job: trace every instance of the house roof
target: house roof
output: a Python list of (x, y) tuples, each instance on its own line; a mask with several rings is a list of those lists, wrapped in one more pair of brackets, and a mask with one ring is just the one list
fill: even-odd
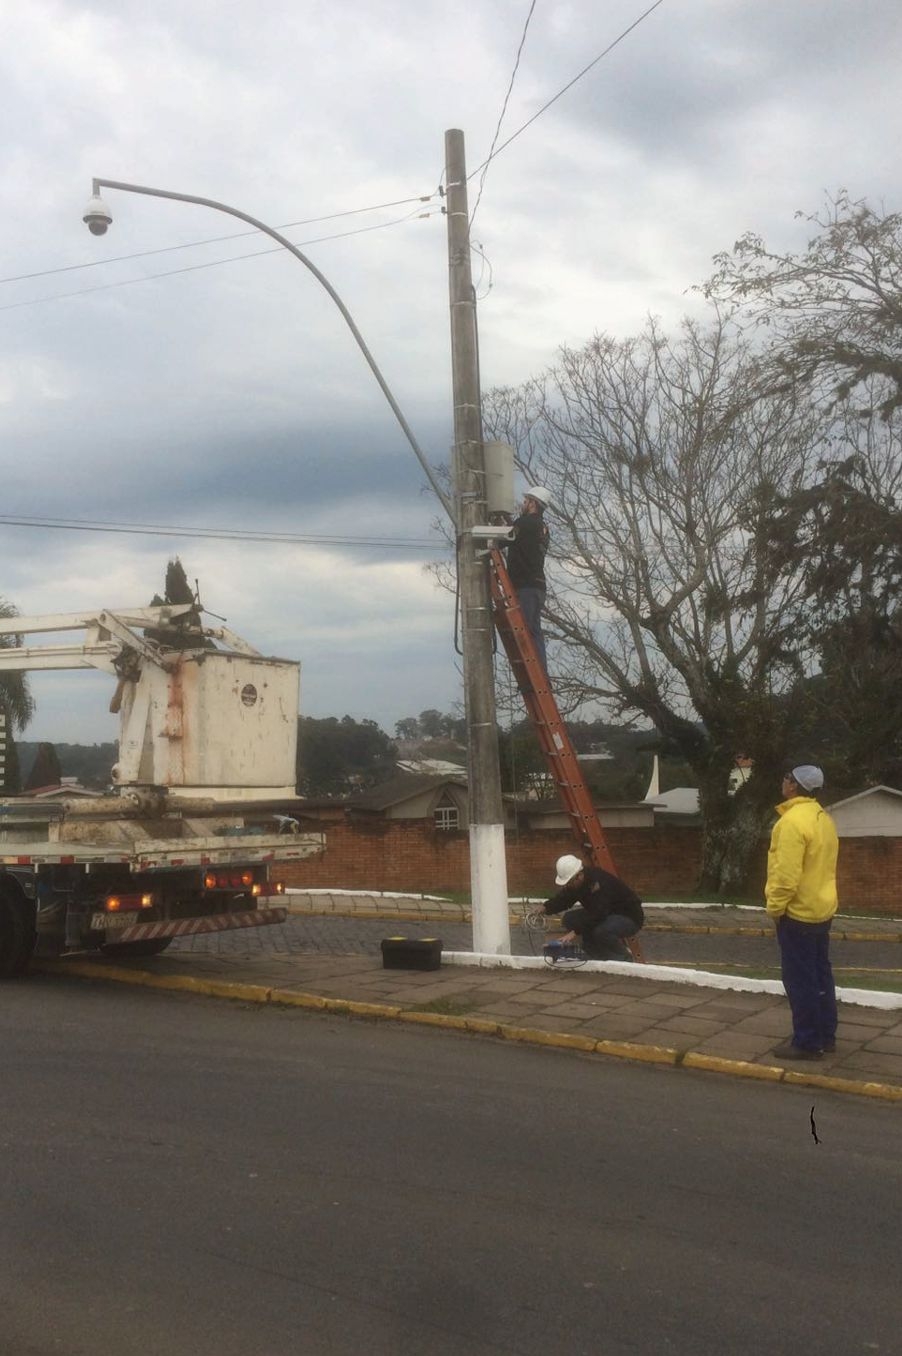
[(398, 761), (396, 765), (401, 772), (416, 775), (462, 777), (466, 775), (465, 767), (458, 763), (436, 758), (422, 757), (402, 760)]
[(347, 801), (348, 807), (353, 810), (377, 812), (394, 806), (430, 790), (437, 790), (446, 785), (454, 785), (466, 790), (466, 778), (462, 775), (419, 775), (407, 773), (402, 773), (388, 781), (352, 796)]
[(902, 791), (885, 785), (881, 784), (866, 789), (856, 794), (831, 803), (828, 807), (831, 811), (872, 796), (883, 793), (889, 796), (902, 798)]
[(656, 795), (647, 797), (645, 802), (653, 807), (656, 812), (665, 815), (697, 815), (699, 811), (699, 793), (698, 788), (688, 787), (677, 787)]

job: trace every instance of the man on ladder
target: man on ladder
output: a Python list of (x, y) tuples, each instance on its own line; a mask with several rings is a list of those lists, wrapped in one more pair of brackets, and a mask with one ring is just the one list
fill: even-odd
[(544, 570), (544, 562), (549, 543), (549, 532), (544, 520), (545, 509), (551, 502), (551, 495), (545, 487), (535, 486), (526, 489), (520, 515), (513, 523), (515, 538), (507, 549), (507, 568), (511, 583), (516, 593), (523, 619), (530, 634), (543, 669), (547, 672), (546, 652), (541, 619), (546, 596), (546, 580)]

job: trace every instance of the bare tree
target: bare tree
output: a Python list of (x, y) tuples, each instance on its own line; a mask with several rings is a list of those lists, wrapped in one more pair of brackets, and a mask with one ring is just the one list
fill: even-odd
[[(557, 366), (521, 388), (493, 391), (485, 399), (485, 418), (492, 435), (510, 441), (529, 480), (549, 486), (555, 501), (549, 562), (553, 586), (545, 613), (555, 638), (555, 687), (577, 702), (601, 702), (621, 716), (644, 716), (697, 773), (704, 824), (702, 887), (734, 894), (742, 889), (792, 743), (795, 695), (808, 658), (788, 626), (801, 585), (799, 571), (776, 560), (768, 546), (769, 509), (774, 496), (804, 485), (816, 460), (822, 419), (807, 401), (790, 392), (762, 397), (755, 381), (755, 359), (719, 318), (708, 328), (687, 321), (673, 341), (652, 321), (638, 338), (620, 342), (600, 335), (580, 350), (563, 349)], [(754, 773), (736, 796), (729, 795), (729, 774), (741, 754), (754, 759)]]
[(796, 254), (773, 253), (759, 235), (747, 232), (730, 251), (716, 256), (716, 271), (702, 290), (710, 297), (737, 306), (767, 327), (769, 356), (763, 374), (778, 384), (805, 382), (822, 394), (843, 400), (867, 382), (883, 418), (890, 418), (902, 405), (902, 213), (882, 213), (840, 190), (818, 214), (796, 214), (816, 229), (805, 250)]

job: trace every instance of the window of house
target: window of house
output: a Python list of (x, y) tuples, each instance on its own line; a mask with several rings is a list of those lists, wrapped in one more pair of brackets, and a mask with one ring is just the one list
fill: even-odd
[(459, 829), (459, 810), (455, 804), (448, 802), (437, 806), (434, 812), (434, 820), (436, 829), (443, 831), (450, 831)]

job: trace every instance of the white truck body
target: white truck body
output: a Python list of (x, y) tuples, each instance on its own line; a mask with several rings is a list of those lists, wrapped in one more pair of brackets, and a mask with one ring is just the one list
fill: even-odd
[[(300, 664), (263, 656), (225, 627), (202, 627), (199, 608), (185, 604), (0, 620), (0, 661), (0, 671), (97, 667), (117, 678), (111, 708), (120, 715), (119, 761), (113, 771), (114, 792), (105, 796), (33, 800), (27, 797), (0, 799), (0, 975), (21, 972), (35, 947), (48, 954), (94, 946), (118, 954), (153, 954), (181, 934), (283, 922), (285, 909), (269, 907), (280, 889), (272, 874), (278, 865), (322, 850), (321, 834), (301, 834), (290, 812), (294, 791)], [(22, 645), (23, 635), (79, 630), (88, 632), (83, 644)]]

